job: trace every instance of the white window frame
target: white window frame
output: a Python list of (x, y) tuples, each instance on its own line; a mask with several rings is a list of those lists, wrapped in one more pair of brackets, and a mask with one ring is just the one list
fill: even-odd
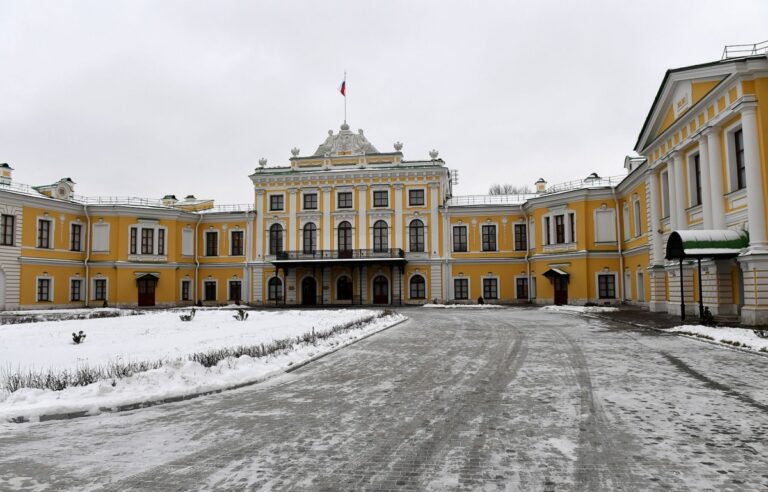
[(481, 291), (484, 301), (489, 299), (485, 297), (484, 281), (487, 279), (495, 279), (497, 287), (497, 294), (496, 298), (492, 298), (491, 300), (498, 301), (502, 299), (502, 285), (499, 276), (495, 275), (490, 276), (486, 275), (481, 277), (480, 285)]
[[(276, 256), (275, 254), (270, 252), (271, 236), (271, 230), (272, 226), (276, 225), (280, 225), (282, 230), (281, 239), (281, 251), (284, 252), (286, 251), (287, 235), (288, 229), (284, 221), (276, 220), (271, 220), (266, 226), (265, 236), (266, 246), (265, 250), (266, 252), (266, 256), (270, 256), (272, 257)], [(354, 224), (353, 227), (353, 236), (352, 234), (353, 246), (355, 237), (354, 234)], [(353, 221), (349, 221), (351, 225)]]
[[(451, 252), (456, 253), (465, 253), (470, 252), (470, 245), (469, 226), (466, 224), (451, 224)], [(455, 248), (453, 229), (459, 227), (463, 227), (466, 231), (465, 238), (466, 236), (466, 250), (462, 251), (457, 251)]]
[[(411, 187), (407, 188), (406, 195), (407, 203), (409, 208), (427, 208), (429, 201), (426, 187), (421, 187), (415, 186), (417, 187)], [(424, 203), (421, 205), (412, 205), (410, 199), (410, 191), (414, 191), (418, 190), (422, 190), (424, 194)]]
[(659, 173), (659, 186), (661, 193), (661, 211), (662, 219), (668, 219), (671, 215), (671, 195), (669, 175), (670, 168), (668, 165), (665, 170)]
[[(85, 278), (77, 276), (72, 276), (74, 277), (69, 277), (68, 288), (68, 298), (69, 302), (84, 302), (86, 297), (85, 296), (85, 288), (84, 290), (85, 282)], [(72, 281), (80, 281), (80, 299), (76, 300), (72, 300)]]
[[(408, 300), (426, 300), (430, 299), (430, 292), (429, 285), (427, 277), (424, 273), (420, 272), (412, 272), (408, 277), (408, 283), (407, 281), (408, 291)], [(421, 276), (424, 280), (425, 294), (423, 298), (414, 298), (411, 294), (411, 287), (410, 285), (411, 279), (416, 276)]]
[(231, 278), (226, 280), (227, 288), (227, 297), (226, 302), (235, 301), (231, 299), (231, 282), (240, 282), (240, 288), (241, 298), (238, 300), (241, 302), (245, 302), (245, 299), (243, 299), (244, 291), (243, 287), (244, 285), (243, 279), (237, 278)]
[[(221, 256), (221, 246), (220, 231), (216, 227), (211, 229), (207, 229), (203, 231), (203, 257), (215, 258)], [(208, 233), (216, 233), (216, 249), (217, 255), (208, 255)]]
[(642, 205), (639, 197), (635, 196), (633, 203), (633, 208), (635, 228), (635, 238), (639, 237), (643, 234), (642, 225)]
[[(371, 188), (371, 193), (370, 200), (371, 208), (376, 209), (386, 209), (390, 208), (391, 200), (391, 194), (388, 188), (382, 187)], [(387, 202), (386, 206), (379, 206), (375, 205), (375, 201), (374, 197), (376, 192), (382, 192), (386, 193), (387, 197)]]
[[(45, 250), (55, 250), (55, 235), (56, 221), (51, 217), (42, 216), (38, 216), (36, 221), (37, 227), (35, 233), (35, 248)], [(40, 221), (46, 221), (50, 222), (49, 235), (49, 247), (40, 247), (38, 244), (38, 239), (40, 231)]]
[[(140, 223), (129, 225), (128, 244), (128, 248), (129, 256), (134, 257), (167, 257), (169, 236), (167, 227), (156, 224), (138, 222)], [(152, 253), (146, 254), (142, 252), (142, 229), (148, 229), (153, 230), (153, 236)], [(136, 253), (131, 253), (130, 246), (131, 229), (136, 229)], [(164, 230), (164, 252), (159, 252), (159, 230)]]
[[(36, 303), (53, 303), (55, 299), (55, 280), (53, 276), (49, 275), (41, 275), (34, 277), (36, 278), (35, 285), (35, 295)], [(40, 300), (38, 297), (39, 284), (39, 280), (49, 280), (49, 300)]]
[(319, 246), (321, 236), (320, 231), (320, 226), (315, 220), (309, 220), (301, 224), (299, 231), (300, 239), (300, 250), (303, 255), (305, 250), (305, 245), (304, 228), (311, 223), (315, 225), (315, 247), (314, 251), (316, 252), (322, 250)]
[[(267, 212), (286, 212), (286, 198), (285, 193), (280, 193), (272, 192), (267, 194)], [(281, 209), (273, 209), (271, 196), (282, 196), (282, 205), (283, 205)]]
[[(242, 257), (246, 256), (246, 239), (245, 230), (238, 227), (229, 230), (229, 250), (228, 252), (230, 257)], [(242, 233), (243, 238), (242, 239), (242, 247), (243, 253), (240, 255), (233, 255), (233, 237), (234, 233)]]
[[(529, 248), (528, 231), (529, 228), (527, 223), (524, 221), (522, 222), (516, 222), (512, 223), (512, 236), (513, 234), (512, 243), (512, 247), (513, 251), (524, 252)], [(518, 233), (516, 232), (517, 226), (521, 226), (525, 228), (526, 239), (525, 244), (526, 248), (520, 250), (516, 249), (517, 239)]]
[[(412, 217), (408, 219), (408, 222), (405, 228), (405, 236), (407, 247), (408, 252), (417, 254), (424, 253), (428, 253), (430, 249), (428, 227), (427, 222), (425, 217), (419, 216), (417, 217)], [(423, 235), (424, 233), (423, 241), (424, 247), (423, 251), (412, 251), (410, 241), (411, 231), (410, 224), (415, 221), (418, 220), (423, 224)]]
[[(616, 212), (614, 208), (610, 207), (606, 207), (604, 208), (600, 207), (593, 210), (594, 236), (594, 240), (595, 244), (604, 245), (617, 244), (619, 231), (616, 230)], [(613, 215), (611, 222), (614, 231), (613, 240), (600, 241), (598, 235), (600, 231), (598, 227), (598, 214)]]
[[(567, 208), (563, 208), (559, 210), (549, 212), (543, 215), (541, 219), (542, 227), (542, 245), (547, 246), (560, 246), (575, 245), (578, 239), (577, 234), (577, 217), (575, 211)], [(555, 217), (563, 215), (564, 238), (564, 242), (560, 243), (557, 242), (557, 234)], [(549, 234), (551, 242), (547, 242), (547, 219), (549, 219)], [(571, 227), (570, 217), (573, 216), (573, 227)], [(573, 241), (570, 240), (573, 236)]]
[[(105, 276), (99, 276), (91, 278), (90, 292), (89, 293), (91, 301), (109, 302), (109, 278)], [(96, 299), (96, 287), (95, 289), (96, 282), (104, 279), (105, 283), (105, 299)]]
[(529, 250), (536, 248), (536, 220), (533, 218), (531, 218), (528, 225), (528, 232)]
[[(500, 247), (499, 238), (500, 227), (498, 223), (494, 221), (488, 221), (477, 224), (479, 225), (480, 252), (498, 252), (502, 251)], [(495, 249), (491, 250), (487, 250), (483, 249), (483, 226), (495, 226)]]
[[(468, 301), (472, 300), (471, 281), (470, 277), (466, 276), (455, 276), (451, 278), (452, 282), (451, 287), (453, 300), (460, 301)], [(460, 299), (456, 298), (455, 291), (455, 280), (467, 280), (467, 299)]]
[(622, 208), (622, 221), (623, 239), (625, 242), (630, 240), (631, 236), (630, 212), (630, 208), (628, 202), (625, 202)]
[[(108, 254), (110, 251), (110, 244), (111, 234), (110, 223), (106, 222), (98, 222), (93, 224), (92, 229), (90, 232), (93, 236), (92, 235), (91, 249), (93, 253), (104, 254)], [(95, 233), (97, 228), (101, 229), (106, 231), (106, 249), (96, 249), (96, 238), (99, 236)], [(130, 233), (129, 231), (128, 244), (128, 250), (130, 253)]]
[[(529, 300), (531, 297), (531, 293), (530, 289), (531, 285), (531, 280), (526, 274), (520, 274), (514, 277), (514, 296), (515, 300)], [(517, 293), (517, 282), (519, 279), (523, 279), (527, 280), (527, 284), (528, 294), (525, 298), (518, 298)]]
[[(603, 301), (621, 301), (621, 296), (619, 280), (619, 273), (615, 271), (600, 271), (595, 273), (595, 298), (598, 302)], [(599, 293), (599, 277), (603, 275), (610, 276), (614, 276), (614, 282), (615, 296), (612, 298), (600, 298)]]
[[(636, 298), (636, 302), (645, 302), (645, 290), (644, 279), (645, 275), (644, 271), (640, 268), (635, 272)], [(639, 294), (642, 290), (643, 295), (643, 299), (640, 299)]]
[[(373, 251), (374, 248), (375, 240), (374, 226), (376, 222), (382, 221), (386, 223), (387, 227), (387, 250), (392, 249), (393, 233), (392, 227), (390, 219), (384, 218), (376, 218), (374, 219), (370, 219), (370, 247)], [(425, 248), (426, 250), (426, 243)]]
[(704, 198), (704, 183), (701, 181), (702, 192), (701, 192), (702, 203), (694, 204), (693, 199), (694, 201), (696, 193), (695, 172), (695, 157), (699, 155), (700, 169), (705, 164), (702, 162), (699, 150), (693, 150), (684, 156), (687, 168), (687, 172), (688, 202), (689, 208), (700, 206), (702, 206)]
[[(727, 172), (726, 176), (728, 180), (728, 192), (745, 191), (749, 185), (747, 182), (745, 188), (740, 190), (737, 188), (738, 184), (736, 164), (737, 166), (735, 148), (734, 135), (737, 131), (742, 129), (742, 122), (740, 120), (723, 129), (723, 133), (725, 149), (726, 167)], [(746, 148), (746, 142), (744, 144)]]
[[(194, 295), (194, 283), (192, 279), (186, 278), (180, 279), (179, 288), (179, 300), (182, 302), (187, 302), (194, 301), (195, 296)], [(190, 287), (189, 292), (189, 299), (183, 299), (183, 286), (185, 282), (189, 283)]]
[[(266, 280), (265, 289), (267, 294), (266, 297), (267, 302), (276, 302), (285, 301), (286, 297), (285, 281), (282, 277), (273, 275), (269, 275)], [(280, 283), (280, 292), (282, 295), (278, 298), (270, 298), (269, 283), (276, 278)], [(353, 289), (353, 299), (354, 297), (354, 287)]]
[[(83, 252), (85, 249), (85, 235), (87, 228), (85, 224), (78, 220), (70, 221), (69, 234), (69, 243), (70, 251), (75, 252)], [(80, 226), (80, 240), (79, 249), (75, 250), (71, 250), (73, 234), (73, 229), (75, 225)]]
[[(195, 250), (195, 234), (194, 230), (190, 227), (186, 227), (182, 229), (181, 255), (185, 257), (193, 257)], [(185, 235), (189, 234), (191, 251), (185, 253), (184, 248), (185, 242)]]
[[(302, 190), (301, 195), (301, 211), (308, 211), (312, 212), (320, 210), (320, 195), (318, 191), (314, 189), (310, 190)], [(316, 208), (305, 208), (305, 204), (304, 197), (308, 195), (315, 195), (316, 201)]]
[[(218, 302), (219, 297), (218, 296), (218, 279), (215, 278), (211, 279), (202, 279), (201, 286), (201, 290), (202, 296), (201, 300), (204, 302)], [(205, 299), (206, 295), (205, 284), (208, 282), (213, 282), (215, 285), (215, 298), (212, 300)]]

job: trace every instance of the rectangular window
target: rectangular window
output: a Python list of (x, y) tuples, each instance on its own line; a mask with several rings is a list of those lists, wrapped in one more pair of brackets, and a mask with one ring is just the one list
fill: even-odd
[(569, 219), (570, 235), (569, 241), (572, 243), (576, 242), (575, 236), (576, 232), (575, 225), (575, 214), (573, 213), (569, 213), (571, 214), (568, 214)]
[(158, 235), (158, 239), (157, 252), (158, 255), (164, 255), (165, 253), (165, 229), (158, 229), (157, 231)]
[(303, 196), (303, 210), (316, 210), (318, 207), (318, 197), (317, 193), (304, 193)]
[(216, 281), (204, 281), (204, 301), (216, 301)]
[(242, 301), (242, 284), (239, 280), (237, 281), (229, 281), (229, 301)]
[(516, 298), (521, 299), (528, 300), (528, 278), (516, 278)]
[(137, 228), (131, 228), (130, 231), (130, 254), (136, 254), (137, 252)]
[(742, 130), (740, 129), (733, 133), (736, 163), (736, 167), (737, 189), (744, 189), (747, 185), (746, 180), (744, 155), (743, 134)]
[(71, 242), (71, 251), (82, 251), (82, 224), (71, 224), (70, 238)]
[(37, 248), (51, 248), (51, 220), (38, 220), (38, 227)]
[(208, 231), (205, 233), (206, 245), (206, 256), (218, 256), (218, 231)]
[(636, 237), (641, 235), (642, 231), (641, 209), (641, 205), (639, 200), (635, 200), (634, 203), (635, 227), (635, 235)]
[(154, 254), (154, 229), (141, 228), (141, 255), (149, 255)]
[(466, 278), (459, 278), (454, 280), (454, 298), (457, 300), (469, 300), (469, 280)]
[(523, 251), (527, 249), (527, 232), (525, 224), (514, 224), (514, 247), (516, 251)]
[(183, 301), (187, 301), (191, 300), (190, 291), (191, 281), (187, 280), (185, 280), (181, 282), (181, 300)]
[(553, 218), (555, 218), (555, 236), (557, 244), (561, 244), (565, 243), (565, 219), (564, 215), (557, 215)]
[(700, 163), (700, 154), (693, 155), (693, 163), (692, 167), (694, 183), (693, 203), (690, 205), (694, 206), (702, 204), (701, 172)]
[(72, 279), (70, 286), (70, 301), (82, 301), (82, 279)]
[(51, 301), (51, 291), (50, 287), (51, 281), (50, 279), (38, 279), (37, 286), (37, 302), (44, 302)]
[(190, 256), (194, 255), (194, 231), (190, 229), (184, 229), (182, 232), (182, 256)]
[(230, 256), (242, 256), (244, 252), (243, 243), (244, 231), (233, 231), (231, 234), (231, 247)]
[(669, 176), (668, 172), (662, 172), (661, 175), (662, 206), (663, 218), (668, 218), (670, 215), (670, 197), (669, 180)]
[(482, 225), (482, 251), (496, 251), (497, 247), (496, 242), (496, 225)]
[(94, 279), (94, 300), (103, 301), (107, 300), (107, 279)]
[(110, 227), (108, 223), (98, 223), (93, 225), (92, 232), (92, 240), (93, 239), (91, 248), (93, 252), (109, 252), (110, 240)]
[(2, 215), (0, 225), (0, 245), (7, 246), (13, 246), (15, 241), (15, 216), (11, 215)]
[(602, 274), (598, 276), (598, 297), (601, 299), (616, 299), (616, 289), (615, 287), (616, 279), (615, 275), (611, 274)]
[(353, 199), (352, 192), (339, 192), (337, 195), (337, 208), (353, 208)]
[(375, 190), (373, 193), (373, 207), (388, 207), (388, 199), (389, 193), (385, 190)]
[(425, 206), (425, 190), (421, 189), (414, 189), (409, 191), (408, 196), (408, 200), (409, 206)]
[(280, 195), (269, 195), (269, 211), (280, 211), (284, 210), (284, 197), (281, 193)]
[(483, 295), (484, 299), (498, 299), (498, 280), (494, 278), (483, 278)]
[(550, 245), (548, 244), (552, 244), (551, 239), (551, 231), (550, 224), (551, 220), (550, 217), (545, 217), (544, 222), (545, 220), (545, 244)]
[(453, 252), (468, 252), (467, 234), (467, 226), (453, 226)]

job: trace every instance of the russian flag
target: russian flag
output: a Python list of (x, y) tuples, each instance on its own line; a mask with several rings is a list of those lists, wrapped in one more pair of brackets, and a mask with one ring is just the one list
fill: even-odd
[(344, 96), (346, 96), (346, 80), (344, 79), (339, 89), (341, 94)]

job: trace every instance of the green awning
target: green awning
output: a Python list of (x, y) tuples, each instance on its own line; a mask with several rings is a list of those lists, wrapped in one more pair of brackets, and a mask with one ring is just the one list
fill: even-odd
[(749, 244), (749, 237), (747, 231), (721, 230), (682, 230), (672, 232), (668, 238), (666, 250), (666, 259), (703, 258), (731, 258), (739, 255)]

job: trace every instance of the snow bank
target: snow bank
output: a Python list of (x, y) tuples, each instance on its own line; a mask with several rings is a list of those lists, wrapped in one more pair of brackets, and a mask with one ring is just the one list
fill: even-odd
[[(295, 346), (293, 350), (262, 358), (253, 358), (246, 356), (225, 359), (214, 367), (206, 368), (200, 364), (185, 360), (174, 360), (158, 369), (136, 374), (127, 378), (97, 382), (86, 386), (70, 387), (60, 391), (33, 389), (22, 389), (6, 395), (4, 400), (0, 400), (0, 422), (22, 417), (29, 420), (36, 420), (41, 416), (85, 411), (93, 415), (122, 406), (146, 402), (152, 402), (215, 391), (260, 381), (285, 370), (292, 366), (337, 349), (358, 339), (396, 324), (405, 319), (400, 313), (376, 319), (361, 329), (344, 332), (324, 340), (318, 340), (316, 344), (303, 344)], [(335, 320), (330, 314), (335, 311), (303, 311), (270, 313), (250, 312), (252, 318), (275, 321), (278, 316), (284, 329), (280, 330), (273, 326), (269, 329), (275, 339), (307, 332), (307, 325), (320, 329), (320, 319), (327, 329), (362, 316), (361, 312), (370, 315), (376, 312), (368, 310), (337, 311)], [(175, 353), (187, 346), (179, 336), (172, 335), (169, 339), (169, 345), (177, 344), (172, 350), (164, 349), (169, 353)], [(217, 338), (214, 346), (224, 346), (225, 339)], [(228, 324), (219, 319), (219, 327), (210, 327), (215, 331)], [(193, 342), (194, 350), (201, 350), (202, 344)], [(196, 334), (194, 328), (187, 328), (191, 335)], [(249, 322), (235, 322), (242, 326)], [(169, 326), (170, 331), (174, 333), (175, 327)], [(150, 337), (158, 343), (157, 337)], [(188, 327), (193, 322), (184, 324)]]
[[(711, 327), (699, 325), (683, 325), (671, 328), (668, 331), (702, 337), (708, 337), (720, 343), (756, 351), (768, 351), (768, 340), (757, 336), (752, 329), (727, 327)], [(734, 342), (738, 342), (737, 346)]]
[(504, 308), (505, 306), (490, 304), (430, 304), (423, 304), (422, 307), (427, 308), (434, 308), (453, 309), (457, 308), (464, 309), (497, 309)]
[(586, 306), (564, 305), (557, 306), (555, 305), (541, 307), (541, 310), (559, 312), (588, 313), (593, 313), (614, 312), (620, 309), (616, 307), (598, 306)]

